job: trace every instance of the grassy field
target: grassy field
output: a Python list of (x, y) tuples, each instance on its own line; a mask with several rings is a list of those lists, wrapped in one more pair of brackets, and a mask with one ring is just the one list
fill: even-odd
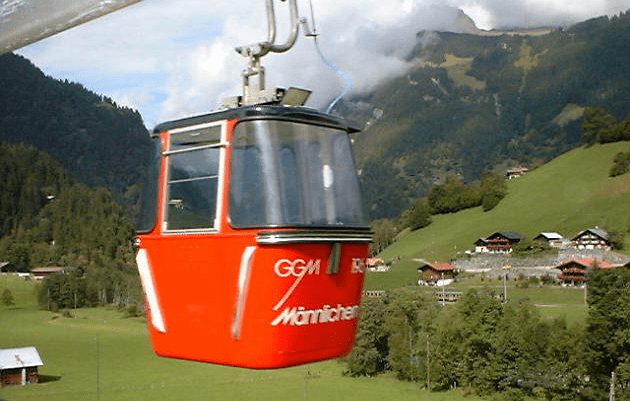
[(30, 400), (64, 401), (187, 400), (347, 400), (351, 401), (380, 400), (476, 401), (482, 399), (456, 391), (433, 393), (423, 390), (415, 383), (402, 382), (389, 375), (372, 378), (352, 378), (341, 375), (345, 366), (338, 361), (330, 361), (277, 370), (252, 370), (162, 358), (155, 355), (151, 348), (144, 321), (140, 319), (123, 319), (117, 310), (105, 308), (71, 310), (72, 318), (37, 309), (33, 295), (34, 283), (13, 277), (0, 276), (0, 289), (10, 288), (16, 300), (16, 306), (0, 308), (0, 348), (36, 346), (45, 364), (39, 371), (41, 384), (0, 388), (0, 399), (15, 401)]
[[(430, 261), (448, 261), (473, 247), (477, 239), (499, 231), (518, 231), (531, 238), (544, 231), (556, 231), (570, 238), (585, 229), (597, 226), (610, 230), (625, 232), (630, 228), (630, 173), (614, 178), (607, 177), (615, 153), (628, 150), (630, 143), (621, 142), (577, 149), (567, 153), (522, 177), (508, 182), (508, 194), (494, 210), (484, 213), (481, 208), (468, 209), (457, 213), (433, 216), (433, 222), (427, 227), (413, 232), (405, 231), (400, 234), (398, 240), (379, 256), (387, 261), (395, 261), (388, 272), (376, 273), (368, 272), (366, 279), (366, 288), (383, 290), (416, 285), (418, 278), (417, 268), (419, 264), (414, 258), (419, 258)], [(509, 282), (508, 299), (530, 298), (543, 317), (565, 317), (568, 323), (583, 323), (586, 316), (586, 308), (584, 302), (584, 290), (547, 285), (543, 288), (518, 288), (515, 282)], [(451, 289), (456, 290), (474, 287), (490, 287), (498, 292), (503, 293), (502, 282), (480, 282), (480, 278), (466, 279), (462, 276)], [(630, 234), (626, 234), (624, 253), (630, 253)]]
[[(374, 378), (352, 378), (343, 376), (344, 365), (336, 360), (278, 370), (251, 370), (169, 359), (158, 357), (152, 351), (144, 321), (140, 319), (126, 319), (115, 309), (100, 308), (71, 311), (71, 317), (39, 310), (35, 298), (36, 283), (10, 276), (0, 276), (0, 292), (9, 287), (16, 303), (12, 307), (0, 306), (0, 348), (36, 346), (45, 364), (40, 370), (41, 384), (0, 388), (0, 399), (13, 401), (32, 400), (62, 401), (187, 400), (385, 400), (470, 401), (483, 400), (459, 391), (432, 394), (415, 383), (402, 382), (388, 374)], [(583, 229), (597, 225), (610, 229), (627, 230), (630, 213), (630, 175), (609, 179), (606, 173), (615, 153), (629, 150), (627, 142), (572, 151), (531, 173), (509, 183), (509, 194), (493, 211), (485, 213), (479, 208), (466, 210), (456, 214), (437, 216), (429, 227), (412, 233), (402, 233), (400, 240), (383, 253), (383, 259), (397, 259), (389, 273), (367, 273), (366, 289), (389, 289), (415, 285), (418, 276), (413, 258), (444, 261), (473, 246), (476, 239), (504, 229), (519, 231), (530, 237), (542, 231), (557, 231), (569, 237)], [(510, 281), (508, 288), (508, 300), (528, 298), (543, 317), (565, 317), (568, 323), (583, 324), (586, 316), (583, 289), (553, 286), (520, 288)], [(504, 290), (499, 280), (482, 280), (480, 276), (463, 277), (449, 289), (465, 291), (470, 288), (491, 288), (499, 293)], [(626, 242), (626, 249), (630, 249), (630, 237)]]
[[(507, 286), (508, 301), (513, 301), (525, 299), (534, 304), (542, 317), (553, 318), (565, 318), (568, 324), (584, 324), (587, 312), (584, 289), (572, 287), (563, 287), (556, 285), (535, 286), (526, 288), (519, 287), (515, 281), (508, 281)], [(441, 288), (429, 287), (418, 287), (413, 284), (419, 278), (416, 269), (419, 263), (406, 260), (396, 263), (389, 273), (381, 273), (367, 272), (365, 289), (378, 290), (389, 290), (402, 287), (411, 287), (421, 291), (434, 292), (443, 290)], [(504, 292), (503, 282), (499, 280), (481, 280), (479, 275), (468, 276), (459, 276), (458, 281), (447, 287), (445, 291), (460, 291), (465, 292), (471, 288), (488, 289), (500, 294)]]
[[(385, 260), (396, 258), (422, 258), (432, 261), (447, 261), (468, 249), (472, 249), (476, 240), (498, 231), (519, 231), (530, 239), (544, 231), (555, 231), (569, 238), (585, 229), (597, 226), (626, 233), (630, 224), (630, 173), (609, 179), (608, 172), (615, 154), (630, 149), (630, 142), (620, 142), (570, 151), (524, 176), (508, 182), (508, 194), (495, 209), (485, 212), (479, 207), (452, 214), (433, 216), (433, 222), (428, 227), (412, 232), (403, 232), (395, 243), (386, 249), (380, 256)], [(630, 252), (630, 235), (626, 235), (625, 252)]]

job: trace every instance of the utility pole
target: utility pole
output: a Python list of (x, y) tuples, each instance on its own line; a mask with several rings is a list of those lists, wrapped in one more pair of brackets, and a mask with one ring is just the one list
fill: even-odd
[(442, 289), (442, 305), (444, 305), (446, 304), (445, 291), (444, 276), (444, 272), (441, 273)]
[(96, 397), (97, 401), (101, 400), (100, 399), (100, 357), (99, 340), (99, 336), (97, 333), (96, 340)]
[(609, 401), (614, 401), (616, 400), (615, 395), (615, 371), (611, 372), (611, 379), (609, 397)]
[(427, 365), (427, 388), (430, 392), (430, 352), (429, 341), (429, 337), (427, 337), (426, 355)]
[(505, 265), (507, 266), (503, 266), (502, 269), (505, 270), (505, 274), (503, 277), (504, 297), (503, 302), (506, 303), (507, 301), (507, 286), (508, 270), (512, 267), (509, 265)]
[(585, 306), (588, 306), (587, 299), (587, 283), (585, 280), (584, 285), (584, 302)]

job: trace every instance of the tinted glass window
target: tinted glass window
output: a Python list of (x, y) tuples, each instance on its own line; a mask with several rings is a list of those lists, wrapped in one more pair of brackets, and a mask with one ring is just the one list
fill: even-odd
[(232, 156), (230, 202), (230, 217), (232, 225), (236, 227), (322, 226), (367, 226), (361, 203), (358, 182), (347, 133), (341, 130), (284, 121), (261, 120), (240, 123), (235, 127)]
[(219, 144), (220, 134), (220, 127), (216, 126), (210, 128), (171, 135), (171, 145), (168, 155), (167, 207), (165, 220), (167, 230), (204, 229), (214, 228), (216, 215), (219, 161), (220, 157), (220, 148), (211, 146)]
[(135, 221), (135, 228), (137, 233), (146, 233), (153, 230), (157, 217), (158, 188), (160, 159), (160, 141), (156, 138), (153, 142), (153, 148), (149, 157), (148, 166), (142, 183), (141, 200), (140, 198), (141, 209)]

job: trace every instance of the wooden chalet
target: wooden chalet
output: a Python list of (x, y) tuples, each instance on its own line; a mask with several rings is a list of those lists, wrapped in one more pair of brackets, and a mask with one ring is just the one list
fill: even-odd
[(542, 243), (548, 246), (558, 248), (563, 246), (565, 242), (565, 238), (561, 234), (554, 232), (542, 232), (534, 238), (534, 242), (535, 241)]
[(428, 283), (436, 283), (440, 280), (445, 280), (454, 279), (456, 267), (448, 263), (429, 263), (427, 262), (420, 266), (418, 269), (421, 275), (421, 280), (422, 280)]
[(528, 172), (528, 168), (522, 167), (517, 167), (515, 168), (511, 168), (506, 171), (506, 178), (509, 180), (520, 177)]
[(581, 232), (571, 239), (573, 246), (578, 249), (600, 249), (611, 250), (612, 248), (607, 231), (606, 231), (597, 227), (595, 228), (588, 229)]
[(24, 348), (0, 349), (0, 387), (12, 385), (24, 385), (30, 383), (38, 383), (38, 367), (44, 365), (36, 347), (26, 347)]
[(389, 270), (389, 266), (385, 264), (385, 262), (380, 258), (368, 258), (366, 261), (366, 266), (369, 271), (378, 272), (385, 272)]
[(59, 273), (64, 274), (72, 270), (77, 269), (74, 267), (40, 267), (31, 269), (31, 273), (35, 280), (42, 280), (46, 277), (51, 275)]
[(587, 281), (586, 272), (590, 269), (601, 268), (603, 269), (614, 268), (618, 266), (599, 260), (595, 259), (569, 259), (554, 267), (562, 272), (556, 277), (566, 285), (580, 285)]
[(525, 238), (522, 234), (514, 231), (503, 231), (501, 232), (496, 232), (490, 236), (485, 238), (481, 238), (475, 242), (475, 253), (511, 253), (513, 245), (518, 243)]

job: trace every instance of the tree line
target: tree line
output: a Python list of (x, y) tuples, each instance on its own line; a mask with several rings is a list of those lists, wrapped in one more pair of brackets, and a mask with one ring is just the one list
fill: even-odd
[[(588, 109), (585, 111), (586, 119), (583, 125), (583, 136), (588, 146), (598, 143), (602, 144), (621, 141), (630, 141), (630, 113), (621, 122), (614, 116), (608, 113), (602, 107)], [(627, 173), (630, 169), (630, 150), (627, 152), (620, 152), (615, 155), (612, 166), (609, 171), (609, 176), (613, 177)]]
[(597, 269), (590, 274), (587, 300), (589, 305), (586, 325), (568, 324), (564, 318), (542, 319), (533, 304), (526, 300), (503, 302), (502, 298), (486, 289), (470, 289), (453, 305), (442, 306), (429, 294), (410, 289), (391, 290), (384, 297), (364, 298), (355, 347), (346, 360), (347, 374), (353, 376), (374, 376), (388, 371), (394, 372), (399, 379), (417, 382), (421, 386), (436, 392), (456, 388), (484, 396), (494, 395), (495, 399), (521, 400), (528, 396), (549, 400), (600, 400), (606, 398), (610, 389), (611, 375), (615, 373), (615, 389), (617, 400), (630, 400), (630, 314), (630, 270), (619, 269)]
[(407, 228), (413, 231), (426, 227), (432, 222), (431, 216), (439, 214), (453, 213), (464, 209), (481, 206), (485, 212), (491, 210), (507, 195), (507, 188), (504, 176), (487, 169), (477, 183), (465, 184), (459, 175), (450, 175), (443, 184), (434, 185), (427, 196), (416, 199), (411, 206), (403, 211), (397, 219), (380, 219), (372, 222), (373, 239), (372, 254), (378, 254), (393, 242), (399, 232)]
[(45, 279), (40, 287), (38, 297), (42, 306), (49, 309), (57, 309), (115, 303), (124, 305), (135, 304), (141, 307), (143, 301), (139, 280), (135, 266), (133, 246), (133, 227), (123, 209), (108, 190), (102, 187), (94, 189), (72, 181), (64, 169), (48, 155), (30, 146), (22, 144), (16, 144), (0, 143), (0, 176), (2, 180), (0, 193), (0, 261), (11, 261), (19, 271), (27, 272), (36, 267), (58, 266), (67, 268), (65, 274), (56, 274)]

